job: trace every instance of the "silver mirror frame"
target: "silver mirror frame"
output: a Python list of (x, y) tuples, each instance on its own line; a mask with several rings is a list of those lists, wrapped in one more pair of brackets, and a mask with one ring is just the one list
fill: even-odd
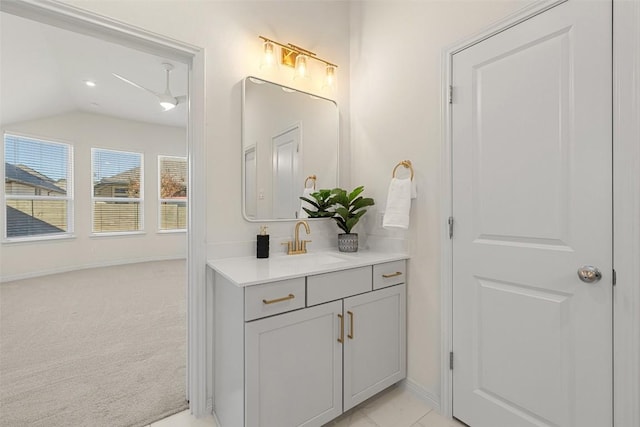
[[(242, 188), (241, 195), (241, 205), (242, 215), (245, 220), (253, 223), (276, 222), (284, 222), (297, 221), (298, 218), (279, 219), (269, 218), (262, 219), (258, 218), (250, 218), (246, 212), (246, 185), (245, 178), (246, 174), (245, 159), (245, 136), (246, 116), (247, 112), (246, 107), (246, 86), (248, 80), (256, 80), (261, 82), (279, 86), (286, 91), (297, 92), (315, 98), (328, 101), (335, 105), (336, 123), (336, 182), (337, 187), (340, 181), (340, 127), (339, 108), (336, 101), (328, 98), (282, 85), (277, 83), (253, 76), (247, 76), (242, 81), (241, 128), (241, 138), (240, 155), (241, 171), (241, 184)], [(325, 220), (328, 218), (305, 218), (305, 220)]]

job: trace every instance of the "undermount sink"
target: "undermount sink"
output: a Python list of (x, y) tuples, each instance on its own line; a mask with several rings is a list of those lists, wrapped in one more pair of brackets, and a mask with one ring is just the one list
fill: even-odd
[(298, 265), (311, 266), (315, 265), (322, 266), (337, 263), (344, 262), (346, 259), (330, 253), (320, 252), (318, 253), (310, 253), (295, 255), (285, 255), (272, 258), (273, 262), (285, 264), (289, 263)]

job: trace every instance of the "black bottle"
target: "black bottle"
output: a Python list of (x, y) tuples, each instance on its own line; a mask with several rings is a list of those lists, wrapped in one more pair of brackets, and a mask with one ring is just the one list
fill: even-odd
[(269, 236), (267, 233), (267, 227), (263, 225), (260, 229), (260, 234), (257, 235), (257, 249), (256, 254), (257, 258), (269, 258)]

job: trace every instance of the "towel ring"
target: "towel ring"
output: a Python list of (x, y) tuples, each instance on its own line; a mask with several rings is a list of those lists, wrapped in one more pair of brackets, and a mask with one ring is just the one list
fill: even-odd
[(312, 187), (314, 191), (316, 188), (316, 175), (314, 174), (315, 175), (311, 175), (306, 178), (304, 184), (304, 188), (308, 188), (307, 185), (309, 183), (307, 182), (311, 180), (313, 185)]
[(414, 170), (412, 166), (412, 164), (410, 160), (403, 160), (398, 163), (394, 168), (392, 173), (392, 177), (395, 178), (396, 172), (399, 167), (402, 166), (405, 168), (410, 170), (410, 179), (413, 180), (414, 176)]

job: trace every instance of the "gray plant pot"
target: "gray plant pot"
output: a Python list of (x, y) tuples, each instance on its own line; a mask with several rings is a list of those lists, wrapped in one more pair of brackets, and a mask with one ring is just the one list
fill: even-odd
[(338, 248), (340, 252), (358, 252), (358, 233), (342, 233), (338, 235)]

